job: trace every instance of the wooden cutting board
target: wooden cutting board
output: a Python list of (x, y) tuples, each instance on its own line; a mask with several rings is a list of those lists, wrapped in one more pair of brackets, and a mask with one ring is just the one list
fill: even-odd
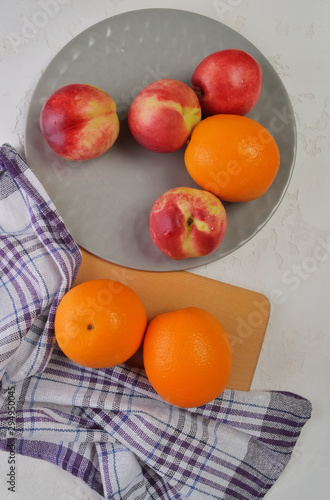
[[(226, 330), (230, 339), (233, 351), (233, 368), (228, 388), (239, 390), (249, 390), (251, 385), (268, 323), (270, 312), (270, 301), (262, 294), (183, 271), (167, 272), (149, 272), (130, 269), (113, 264), (95, 256), (81, 248), (82, 256), (82, 263), (74, 285), (93, 279), (107, 278), (114, 279), (130, 287), (138, 294), (144, 305), (149, 320), (159, 313), (191, 306), (200, 307), (208, 311), (218, 318)], [(141, 350), (130, 361), (130, 365), (143, 366)]]

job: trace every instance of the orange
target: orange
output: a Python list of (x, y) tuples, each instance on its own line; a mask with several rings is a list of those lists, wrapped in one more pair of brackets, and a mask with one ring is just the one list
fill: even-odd
[(184, 309), (163, 313), (157, 316), (150, 322), (145, 335), (143, 346), (143, 359), (147, 376), (152, 386), (159, 395), (170, 404), (184, 408), (200, 406), (212, 401), (222, 393), (228, 382), (232, 365), (232, 352), (228, 337), (221, 323), (210, 313), (200, 308), (194, 307), (189, 307)]
[(140, 299), (134, 291), (125, 285), (116, 281), (108, 279), (99, 279), (85, 282), (70, 289), (61, 300), (55, 315), (55, 335), (59, 346), (66, 356), (80, 365), (93, 368), (104, 368), (123, 363), (135, 353), (141, 345), (147, 324), (146, 312)]
[(235, 115), (219, 114), (204, 119), (193, 129), (191, 137), (185, 151), (185, 164), (189, 173), (196, 183), (204, 189), (210, 191), (224, 201), (239, 202), (252, 200), (260, 197), (266, 192), (273, 182), (278, 171), (280, 163), (280, 153), (274, 138), (262, 125), (248, 117)]

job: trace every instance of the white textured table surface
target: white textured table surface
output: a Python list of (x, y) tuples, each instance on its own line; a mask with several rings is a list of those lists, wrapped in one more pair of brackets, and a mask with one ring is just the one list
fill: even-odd
[[(290, 96), (296, 115), (298, 134), (298, 154), (292, 179), (286, 195), (278, 210), (265, 227), (249, 242), (237, 251), (221, 260), (194, 270), (198, 274), (263, 293), (271, 299), (275, 290), (282, 300), (272, 303), (270, 322), (252, 387), (256, 390), (283, 390), (292, 391), (310, 399), (313, 405), (312, 419), (306, 425), (288, 467), (267, 496), (267, 500), (322, 500), (329, 497), (330, 445), (330, 336), (329, 332), (330, 266), (330, 183), (329, 162), (330, 122), (330, 61), (329, 56), (330, 34), (328, 27), (330, 16), (330, 2), (326, 0), (270, 0), (266, 2), (261, 0), (112, 0), (1, 0), (0, 33), (0, 143), (8, 142), (19, 150), (23, 149), (25, 119), (33, 91), (44, 69), (59, 50), (76, 35), (96, 22), (119, 13), (142, 8), (162, 7), (189, 10), (215, 19), (229, 26), (250, 40), (269, 60), (280, 76)], [(101, 498), (78, 480), (52, 464), (17, 456), (17, 493), (8, 492), (6, 484), (7, 454), (0, 451), (0, 499), (39, 500), (93, 500)]]

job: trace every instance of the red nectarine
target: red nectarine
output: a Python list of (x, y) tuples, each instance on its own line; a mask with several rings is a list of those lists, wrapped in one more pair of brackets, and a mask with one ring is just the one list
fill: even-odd
[(186, 84), (177, 80), (171, 79), (162, 79), (147, 85), (134, 99), (129, 109), (128, 120), (130, 130), (136, 141), (148, 150), (161, 153), (173, 152), (181, 148), (187, 141), (193, 128), (201, 120), (201, 109), (199, 101), (193, 90)]
[(119, 121), (116, 112), (116, 104), (110, 95), (97, 87), (86, 84), (70, 84), (57, 89), (45, 102), (42, 108), (40, 118), (40, 125), (41, 131), (48, 144), (58, 155), (71, 160), (88, 160), (99, 156), (104, 153), (113, 145), (119, 133)]
[(165, 254), (172, 259), (179, 260), (186, 258), (203, 256), (209, 254), (218, 248), (224, 237), (227, 226), (227, 217), (223, 204), (215, 195), (207, 191), (185, 187), (177, 187), (166, 192), (156, 200), (151, 210), (149, 221), (150, 234), (155, 245)]
[(246, 115), (256, 104), (260, 96), (262, 88), (262, 70), (258, 62), (250, 55), (244, 51), (236, 49), (229, 49), (216, 52), (208, 56), (198, 65), (193, 74), (192, 79), (192, 86), (200, 100), (203, 116), (207, 116), (224, 113), (229, 114)]

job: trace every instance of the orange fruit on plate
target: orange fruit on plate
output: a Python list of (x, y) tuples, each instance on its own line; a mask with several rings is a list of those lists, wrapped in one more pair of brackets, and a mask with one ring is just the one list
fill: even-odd
[(183, 408), (196, 407), (210, 402), (219, 396), (226, 387), (230, 376), (232, 364), (232, 355), (231, 346), (227, 334), (220, 322), (210, 313), (200, 308), (194, 307), (186, 308), (160, 314), (151, 320), (146, 332), (143, 344), (143, 359), (147, 376), (152, 386), (159, 395), (170, 404)]
[(55, 335), (59, 346), (66, 356), (78, 364), (86, 367), (97, 368), (111, 367), (123, 363), (135, 353), (141, 345), (147, 324), (146, 312), (140, 299), (134, 291), (122, 283), (108, 279), (98, 279), (82, 283), (70, 289), (61, 300), (55, 315)]
[(198, 185), (214, 194), (224, 201), (235, 202), (249, 201), (260, 197), (267, 191), (275, 179), (280, 163), (280, 153), (275, 140), (268, 130), (253, 119), (243, 116), (224, 114), (219, 114), (204, 119), (193, 129), (191, 137), (185, 151), (185, 165), (190, 175)]

